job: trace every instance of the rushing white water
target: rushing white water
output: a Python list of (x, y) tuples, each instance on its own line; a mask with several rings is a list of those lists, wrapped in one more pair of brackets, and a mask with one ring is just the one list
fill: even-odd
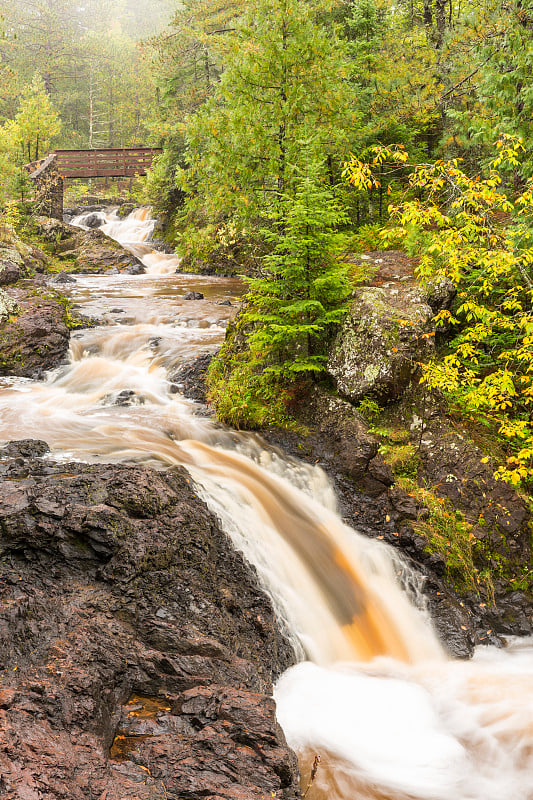
[[(174, 274), (180, 263), (180, 258), (173, 254), (165, 254), (153, 249), (149, 244), (145, 244), (153, 234), (155, 226), (155, 220), (150, 217), (149, 208), (139, 208), (123, 219), (118, 216), (118, 209), (113, 209), (107, 212), (94, 212), (102, 221), (101, 230), (107, 235), (115, 239), (139, 258), (152, 275)], [(82, 214), (72, 219), (72, 224), (87, 229), (83, 222), (88, 215)]]
[[(239, 289), (235, 282), (174, 274), (180, 260), (151, 251), (148, 243), (154, 224), (145, 208), (120, 221), (115, 212), (104, 215), (104, 230), (138, 254), (147, 268), (146, 276), (79, 277), (70, 294), (85, 313), (99, 316), (106, 326), (81, 332), (72, 341), (70, 362), (42, 383), (4, 378), (0, 401), (3, 438), (44, 437), (60, 458), (140, 460), (159, 466), (185, 464), (203, 496), (236, 544), (256, 568), (302, 660), (280, 679), (276, 691), (279, 718), (289, 742), (300, 755), (304, 787), (316, 755), (322, 758), (307, 797), (342, 800), (533, 800), (533, 642), (516, 643), (504, 651), (480, 649), (474, 661), (465, 664), (446, 659), (424, 614), (409, 601), (397, 579), (408, 570), (383, 543), (369, 540), (346, 527), (336, 513), (332, 488), (323, 472), (265, 447), (259, 438), (225, 430), (201, 414), (202, 409), (173, 390), (168, 374), (194, 354), (213, 351), (222, 340), (226, 323), (234, 308), (220, 305), (221, 300), (234, 302)], [(205, 300), (185, 301), (182, 295), (191, 289), (205, 293)]]

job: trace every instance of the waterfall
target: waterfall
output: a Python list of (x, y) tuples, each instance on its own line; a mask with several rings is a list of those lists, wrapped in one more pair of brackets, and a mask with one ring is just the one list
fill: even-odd
[[(188, 469), (202, 498), (218, 517), (234, 544), (255, 567), (301, 662), (281, 677), (276, 688), (279, 720), (301, 763), (303, 786), (307, 784), (316, 755), (320, 758), (307, 798), (338, 800), (529, 800), (533, 799), (533, 642), (513, 643), (504, 651), (481, 647), (471, 663), (456, 662), (445, 657), (425, 613), (402, 590), (398, 575), (410, 569), (386, 544), (366, 538), (344, 524), (336, 511), (332, 487), (321, 469), (281, 455), (253, 436), (230, 431), (200, 413), (197, 405), (175, 390), (170, 373), (194, 354), (213, 351), (220, 345), (231, 310), (220, 301), (235, 303), (241, 287), (234, 280), (175, 275), (180, 259), (149, 249), (154, 223), (147, 209), (138, 209), (122, 221), (114, 210), (102, 215), (102, 229), (138, 255), (146, 266), (145, 276), (79, 276), (68, 292), (81, 309), (106, 321), (105, 326), (80, 332), (72, 341), (69, 364), (50, 374), (44, 383), (15, 379), (1, 380), (0, 411), (3, 438), (45, 438), (59, 459), (143, 461), (159, 468), (181, 464)], [(185, 291), (201, 289), (205, 300), (184, 301)], [(74, 222), (84, 226), (82, 214)]]

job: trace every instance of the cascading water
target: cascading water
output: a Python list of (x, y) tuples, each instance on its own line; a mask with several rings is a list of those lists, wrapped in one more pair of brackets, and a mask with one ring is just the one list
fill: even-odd
[[(197, 412), (199, 407), (176, 392), (168, 377), (177, 366), (201, 352), (212, 352), (220, 343), (232, 309), (220, 301), (234, 300), (240, 289), (237, 281), (174, 274), (180, 259), (154, 252), (147, 243), (155, 225), (146, 209), (139, 209), (123, 221), (113, 212), (102, 216), (103, 230), (135, 253), (146, 264), (146, 276), (79, 276), (70, 294), (85, 313), (98, 316), (106, 325), (74, 335), (69, 365), (52, 373), (44, 383), (4, 378), (0, 401), (3, 439), (33, 437), (46, 439), (58, 458), (146, 461), (156, 466), (185, 464), (204, 499), (218, 516), (235, 544), (255, 566), (301, 658), (308, 658), (281, 677), (276, 690), (279, 718), (291, 746), (299, 753), (305, 785), (316, 754), (322, 759), (307, 797), (334, 800), (529, 800), (533, 799), (533, 643), (514, 644), (504, 651), (482, 648), (471, 663), (454, 662), (446, 659), (426, 619), (401, 590), (396, 574), (407, 569), (382, 542), (370, 541), (345, 526), (335, 512), (333, 492), (322, 470), (287, 458), (265, 446), (258, 438), (225, 430)], [(206, 300), (185, 301), (184, 292), (202, 290)], [(83, 214), (74, 221), (83, 226)]]

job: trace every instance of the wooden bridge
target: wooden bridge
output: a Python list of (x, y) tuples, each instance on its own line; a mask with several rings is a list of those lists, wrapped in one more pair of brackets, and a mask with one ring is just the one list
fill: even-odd
[(56, 167), (60, 175), (64, 178), (128, 177), (145, 175), (155, 156), (162, 152), (161, 148), (138, 147), (140, 148), (105, 149), (54, 150)]
[(162, 152), (162, 148), (137, 147), (139, 148), (122, 148), (63, 150), (55, 150), (44, 158), (28, 164), (24, 167), (33, 183), (33, 198), (42, 212), (48, 216), (62, 219), (64, 178), (77, 178), (86, 179), (91, 178), (132, 177), (145, 175), (155, 157)]

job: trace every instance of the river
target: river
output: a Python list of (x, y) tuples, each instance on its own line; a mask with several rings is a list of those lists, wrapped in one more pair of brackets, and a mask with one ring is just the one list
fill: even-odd
[[(148, 242), (154, 226), (147, 209), (139, 209), (122, 221), (112, 211), (102, 216), (103, 230), (134, 252), (145, 263), (146, 275), (80, 275), (64, 289), (83, 313), (98, 318), (100, 325), (73, 333), (69, 363), (49, 374), (45, 382), (8, 378), (0, 380), (1, 439), (39, 438), (47, 441), (59, 460), (144, 462), (160, 468), (184, 464), (194, 479), (199, 494), (217, 515), (234, 543), (254, 565), (301, 662), (281, 676), (275, 692), (279, 721), (300, 759), (303, 787), (307, 785), (315, 756), (321, 756), (308, 796), (309, 800), (527, 800), (533, 799), (533, 642), (514, 640), (505, 649), (479, 648), (470, 663), (447, 659), (425, 613), (416, 577), (391, 549), (348, 528), (337, 514), (334, 493), (323, 470), (282, 455), (255, 436), (228, 430), (214, 421), (201, 406), (185, 398), (171, 379), (178, 367), (198, 354), (213, 352), (219, 346), (242, 291), (239, 280), (176, 274), (179, 258), (154, 251)], [(201, 292), (205, 299), (184, 299), (187, 292)], [(83, 226), (83, 215), (73, 222)]]

